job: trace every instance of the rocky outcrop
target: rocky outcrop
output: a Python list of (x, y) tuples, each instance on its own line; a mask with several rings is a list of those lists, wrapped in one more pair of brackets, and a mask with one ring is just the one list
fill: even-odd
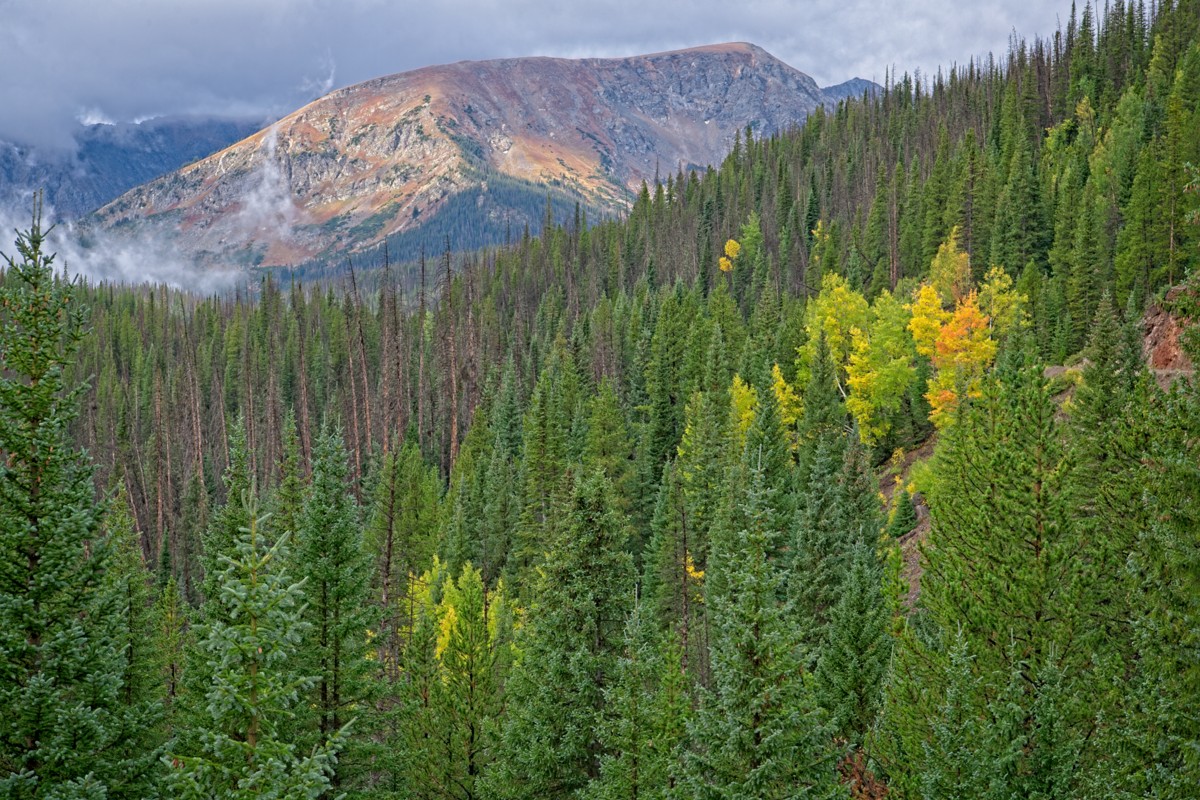
[(1168, 291), (1163, 304), (1154, 303), (1147, 310), (1142, 320), (1143, 356), (1148, 366), (1160, 384), (1165, 387), (1179, 377), (1191, 377), (1195, 371), (1194, 365), (1184, 346), (1183, 337), (1186, 330), (1193, 324), (1193, 320), (1172, 311), (1179, 306), (1184, 293), (1192, 294), (1194, 290), (1183, 287), (1175, 287)]
[(283, 266), (331, 259), (425, 226), (467, 192), (495, 224), (512, 224), (505, 207), (516, 187), (578, 201), (588, 209), (609, 213), (623, 208), (641, 182), (662, 173), (719, 163), (739, 132), (750, 125), (758, 134), (769, 134), (801, 122), (813, 109), (831, 100), (812, 79), (750, 44), (725, 44), (623, 59), (529, 58), (450, 64), (384, 77), (333, 92), (221, 152), (127, 193), (96, 213), (87, 224), (101, 228), (168, 233), (183, 250), (211, 262)]

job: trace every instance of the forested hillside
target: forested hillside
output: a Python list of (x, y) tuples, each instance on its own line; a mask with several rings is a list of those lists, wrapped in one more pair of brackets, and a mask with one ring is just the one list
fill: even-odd
[(883, 93), (815, 112), (801, 129), (764, 139), (747, 129), (717, 171), (671, 175), (644, 190), (626, 219), (590, 225), (580, 215), (499, 249), (388, 268), (320, 288), (267, 278), (253, 299), (55, 282), (36, 229), (22, 238), (0, 288), (5, 370), (0, 397), (0, 731), (0, 793), (7, 797), (750, 798), (1195, 798), (1200, 775), (1200, 390), (1186, 371), (1164, 389), (1143, 362), (1140, 319), (1151, 304), (1183, 321), (1200, 314), (1200, 2), (1167, 0), (1150, 9), (1116, 0), (1102, 15), (1087, 7), (1053, 38), (1016, 42), (1002, 59), (962, 65), (932, 79), (894, 78)]

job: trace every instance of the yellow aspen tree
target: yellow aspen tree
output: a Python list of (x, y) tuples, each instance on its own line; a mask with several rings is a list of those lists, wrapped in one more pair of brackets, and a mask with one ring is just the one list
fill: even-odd
[(950, 306), (964, 298), (971, 288), (971, 272), (969, 254), (958, 249), (958, 238), (959, 230), (956, 225), (951, 231), (947, 240), (940, 245), (930, 267), (930, 282), (941, 298), (944, 306)]
[(734, 423), (735, 451), (739, 451), (744, 445), (746, 433), (753, 421), (758, 402), (756, 389), (746, 383), (739, 375), (735, 374), (730, 388), (731, 408), (732, 419)]
[(1025, 309), (1028, 299), (1025, 295), (1013, 289), (1013, 280), (1002, 267), (992, 266), (986, 275), (978, 294), (979, 309), (989, 318), (991, 329), (997, 337), (1002, 338), (1014, 330), (1024, 327), (1029, 323)]
[(910, 309), (911, 315), (908, 327), (918, 354), (932, 360), (935, 352), (935, 345), (942, 328), (952, 315), (943, 308), (940, 296), (930, 284), (925, 283), (917, 291)]
[(869, 304), (863, 295), (851, 288), (845, 279), (835, 274), (828, 274), (823, 277), (821, 290), (817, 297), (810, 301), (805, 311), (805, 327), (808, 341), (798, 351), (798, 380), (801, 385), (806, 384), (810, 376), (820, 332), (824, 331), (827, 345), (836, 368), (835, 372), (839, 389), (845, 397), (844, 374), (852, 347), (852, 329), (865, 330), (871, 318)]
[(964, 393), (971, 397), (978, 396), (980, 379), (996, 355), (997, 343), (991, 338), (989, 318), (980, 310), (975, 292), (970, 292), (957, 306), (949, 321), (942, 326), (935, 343), (932, 362), (938, 371), (929, 383), (929, 390), (926, 396), (931, 406), (931, 419), (939, 429), (944, 428), (952, 421), (954, 412)]
[(916, 377), (914, 344), (909, 332), (911, 312), (885, 289), (871, 307), (871, 321), (866, 330), (853, 329), (852, 333), (853, 345), (847, 370), (849, 393), (845, 406), (856, 420), (861, 440), (869, 445), (884, 437), (891, 429), (893, 415), (899, 411), (904, 397)]

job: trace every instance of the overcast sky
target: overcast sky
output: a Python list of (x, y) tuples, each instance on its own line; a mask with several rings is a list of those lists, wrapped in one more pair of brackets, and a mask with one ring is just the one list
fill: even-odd
[(885, 69), (930, 72), (990, 51), (1002, 54), (1013, 30), (1026, 37), (1051, 34), (1068, 16), (1071, 0), (707, 0), (428, 0), (418, 3), (407, 0), (0, 0), (0, 138), (31, 144), (65, 144), (76, 121), (126, 121), (179, 113), (273, 116), (283, 114), (335, 87), (431, 64), (511, 56), (548, 55), (571, 57), (632, 55), (724, 41), (751, 41), (826, 86), (857, 76), (882, 81)]

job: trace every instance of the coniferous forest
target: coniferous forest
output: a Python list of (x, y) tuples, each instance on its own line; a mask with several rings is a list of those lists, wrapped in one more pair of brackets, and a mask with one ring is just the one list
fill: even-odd
[[(463, 256), (452, 247), (410, 266), (366, 265), (321, 285), (265, 274), (253, 291), (216, 297), (60, 280), (37, 217), (10, 250), (0, 294), (0, 797), (31, 798), (1195, 798), (1200, 795), (1200, 389), (1187, 366), (1152, 370), (1143, 354), (1147, 311), (1185, 323), (1200, 312), (1200, 2), (1115, 0), (1072, 17), (1063, 31), (933, 76), (891, 76), (882, 91), (813, 114), (801, 128), (765, 139), (747, 128), (718, 169), (670, 175), (643, 189), (624, 220), (558, 219), (550, 207), (541, 234)], [(1185, 324), (1178, 348), (1200, 357)]]

